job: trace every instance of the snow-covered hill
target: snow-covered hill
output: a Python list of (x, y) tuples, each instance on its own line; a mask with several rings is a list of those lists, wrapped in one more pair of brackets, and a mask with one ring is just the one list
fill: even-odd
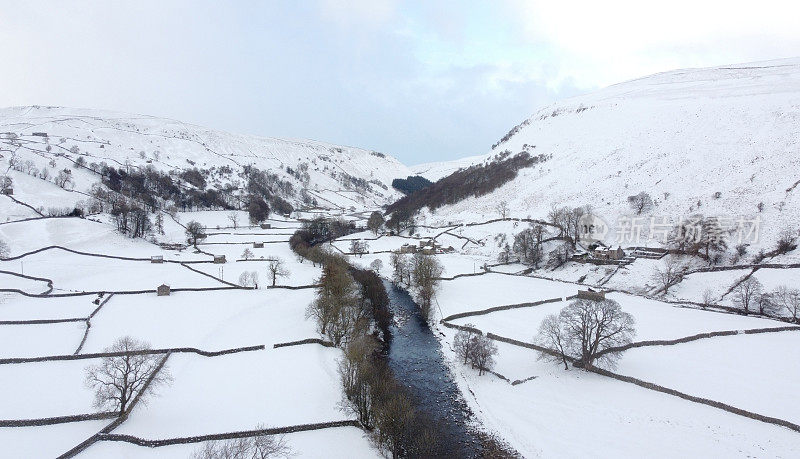
[[(475, 214), (494, 215), (497, 202), (508, 201), (512, 215), (544, 217), (553, 204), (574, 206), (588, 204), (613, 226), (619, 217), (632, 214), (626, 198), (643, 191), (650, 193), (656, 205), (644, 217), (659, 216), (674, 220), (695, 213), (735, 218), (761, 218), (762, 241), (769, 242), (783, 229), (797, 230), (800, 223), (800, 58), (768, 62), (666, 72), (623, 83), (545, 107), (513, 129), (486, 157), (475, 159), (476, 163), (503, 151), (553, 155), (549, 161), (521, 170), (516, 178), (491, 194), (438, 209), (432, 219), (475, 221)], [(437, 164), (435, 169), (446, 170), (446, 164)], [(453, 166), (464, 166), (463, 160)]]
[[(16, 153), (18, 162), (32, 161), (38, 171), (49, 167), (51, 177), (66, 166), (72, 168), (79, 157), (84, 157), (87, 164), (106, 162), (109, 166), (139, 168), (151, 165), (164, 172), (192, 169), (231, 168), (231, 173), (215, 175), (209, 181), (209, 188), (219, 188), (227, 186), (242, 187), (245, 183), (240, 175), (244, 166), (250, 165), (277, 175), (280, 179), (292, 184), (294, 189), (281, 196), (297, 207), (303, 204), (302, 189), (323, 208), (372, 208), (393, 200), (402, 195), (391, 187), (392, 179), (409, 175), (409, 170), (394, 158), (377, 152), (356, 148), (332, 145), (314, 141), (266, 138), (222, 132), (167, 119), (94, 110), (33, 106), (0, 109), (0, 166), (5, 173), (11, 153)], [(99, 179), (97, 175), (85, 170), (75, 170), (75, 190), (84, 192)], [(38, 182), (21, 178), (16, 174), (15, 182)], [(20, 183), (20, 188), (31, 188), (25, 183)], [(38, 188), (48, 189), (47, 183)]]

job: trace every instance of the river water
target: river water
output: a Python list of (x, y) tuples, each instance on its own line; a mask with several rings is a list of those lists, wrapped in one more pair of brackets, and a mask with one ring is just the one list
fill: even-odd
[(462, 396), (444, 359), (440, 347), (440, 343), (426, 322), (422, 319), (418, 307), (409, 294), (384, 279), (384, 283), (390, 302), (390, 308), (395, 317), (391, 330), (391, 340), (388, 355), (389, 365), (397, 381), (408, 389), (417, 410), (427, 413), (440, 427), (440, 439), (445, 450), (451, 452), (453, 457), (467, 458), (480, 456), (481, 443), (474, 431), (469, 425), (471, 413)]

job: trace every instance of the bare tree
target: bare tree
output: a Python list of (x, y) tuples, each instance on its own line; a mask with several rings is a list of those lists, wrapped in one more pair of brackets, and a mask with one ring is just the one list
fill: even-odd
[(320, 332), (336, 345), (345, 344), (354, 336), (360, 336), (364, 334), (369, 325), (368, 311), (361, 307), (361, 301), (354, 281), (347, 271), (346, 265), (339, 263), (328, 263), (323, 266), (322, 275), (318, 281), (319, 285), (316, 298), (307, 308), (306, 316), (316, 318)]
[(706, 308), (712, 305), (713, 303), (714, 295), (712, 290), (710, 289), (705, 289), (703, 293), (702, 302), (703, 303), (703, 307)]
[(653, 205), (653, 201), (650, 195), (643, 191), (636, 195), (630, 196), (627, 199), (631, 209), (639, 215), (652, 209)]
[(73, 183), (71, 170), (67, 169), (62, 169), (58, 174), (54, 180), (55, 184), (60, 187), (66, 189), (69, 185)]
[(798, 319), (800, 319), (800, 290), (796, 289), (790, 289), (785, 286), (779, 286), (773, 293), (772, 295), (777, 306), (779, 307), (789, 315), (795, 323), (798, 323)]
[[(288, 457), (292, 455), (293, 451), (288, 445), (283, 436), (279, 436), (263, 434), (250, 437), (235, 438), (223, 440), (214, 440), (205, 443), (202, 448), (196, 451), (193, 456), (194, 459), (264, 459), (276, 457)], [(258, 426), (257, 430), (265, 430), (264, 426)]]
[(751, 276), (739, 283), (732, 291), (733, 296), (732, 299), (735, 305), (747, 314), (751, 313), (751, 308), (755, 308), (759, 303), (762, 292), (762, 284), (755, 278)]
[(422, 316), (428, 321), (431, 317), (431, 313), (432, 301), (440, 282), (439, 278), (442, 274), (444, 269), (439, 261), (433, 256), (418, 252), (413, 256), (413, 264), (412, 275), (415, 292), (420, 305)]
[(357, 240), (352, 240), (350, 246), (350, 252), (357, 255), (360, 257), (369, 252), (369, 247), (367, 241)]
[(658, 285), (665, 295), (668, 293), (669, 288), (681, 281), (689, 268), (678, 258), (673, 256), (669, 256), (661, 267), (655, 266), (651, 279)]
[(563, 363), (566, 371), (568, 368), (568, 358), (570, 350), (565, 328), (560, 320), (558, 315), (550, 314), (545, 317), (540, 325), (538, 333), (535, 338), (536, 343), (544, 347), (557, 352), (550, 354), (551, 353), (540, 352), (539, 358), (556, 361)]
[(376, 259), (372, 261), (370, 265), (370, 269), (376, 273), (379, 274), (383, 267), (383, 263), (381, 259)]
[(473, 366), (478, 368), (480, 375), (494, 367), (494, 357), (498, 352), (497, 346), (494, 343), (494, 341), (487, 337), (482, 335), (475, 335), (474, 339), (475, 343), (472, 352), (472, 360)]
[(255, 271), (245, 271), (240, 274), (239, 279), (239, 285), (246, 287), (253, 287), (258, 290), (258, 273)]
[[(620, 354), (612, 349), (631, 343), (635, 333), (635, 322), (634, 317), (623, 311), (616, 301), (608, 299), (598, 301), (582, 299), (578, 299), (560, 311), (557, 317), (552, 315), (545, 319), (535, 340), (555, 352), (558, 360), (564, 363), (571, 358), (576, 360), (576, 365), (586, 368), (593, 366), (596, 361), (610, 366), (614, 365)], [(543, 358), (553, 358), (549, 353), (541, 353)]]
[(475, 338), (476, 333), (469, 330), (475, 327), (473, 324), (469, 323), (464, 326), (468, 329), (460, 329), (454, 337), (453, 346), (457, 356), (461, 359), (463, 359), (463, 364), (467, 364), (472, 358), (475, 341), (474, 336)]
[(245, 248), (245, 249), (241, 255), (241, 258), (245, 260), (248, 260), (254, 257), (254, 255), (252, 251), (248, 248)]
[(792, 232), (788, 230), (783, 230), (780, 234), (778, 239), (776, 243), (776, 250), (775, 248), (777, 254), (784, 254), (797, 248), (797, 236)]
[(701, 225), (701, 232), (699, 240), (700, 247), (704, 249), (706, 259), (710, 262), (714, 262), (713, 252), (724, 252), (727, 248), (726, 233), (718, 219), (714, 217), (707, 217), (702, 220)]
[(378, 429), (378, 443), (388, 450), (392, 458), (400, 458), (404, 442), (408, 439), (410, 431), (418, 419), (410, 399), (403, 392), (397, 392), (379, 403), (375, 412), (375, 422)]
[(171, 377), (166, 368), (157, 369), (163, 356), (145, 353), (150, 348), (148, 343), (126, 336), (119, 339), (110, 347), (103, 352), (120, 354), (102, 358), (99, 365), (87, 367), (86, 372), (86, 385), (95, 391), (95, 406), (99, 409), (110, 409), (116, 411), (120, 415), (124, 414), (132, 400), (138, 395), (142, 401), (146, 396), (154, 393), (154, 389), (161, 385), (171, 383)]
[(6, 175), (2, 175), (4, 176), (0, 176), (0, 190), (2, 190), (9, 189), (13, 187), (13, 180), (10, 176)]
[(276, 282), (278, 277), (287, 277), (290, 275), (290, 271), (286, 267), (283, 259), (277, 257), (269, 260), (267, 268), (272, 281), (273, 288), (276, 284)]
[(156, 214), (155, 219), (155, 228), (158, 233), (162, 235), (166, 234), (165, 233), (164, 226), (164, 219), (163, 214), (159, 212), (159, 213)]
[(407, 287), (411, 287), (411, 264), (408, 259), (408, 257), (404, 254), (393, 252), (391, 255), (390, 261), (393, 271), (393, 281), (398, 284), (404, 285)]
[(542, 244), (544, 232), (544, 226), (535, 224), (515, 235), (513, 246), (513, 251), (518, 257), (520, 262), (538, 269), (543, 259), (543, 249)]
[(380, 351), (380, 347), (374, 336), (369, 335), (357, 338), (346, 346), (344, 357), (340, 360), (338, 368), (344, 391), (345, 399), (343, 403), (343, 408), (358, 417), (360, 423), (365, 427), (371, 429), (374, 425), (373, 417), (377, 395), (374, 388), (380, 384), (380, 379), (386, 375), (381, 375), (372, 360), (376, 353)]
[(498, 203), (495, 209), (498, 213), (502, 219), (506, 219), (508, 217), (509, 209), (507, 201), (500, 201), (502, 202)]
[(185, 228), (185, 232), (187, 236), (189, 244), (196, 246), (198, 240), (205, 237), (205, 228), (198, 222), (193, 220), (188, 222)]
[(375, 211), (371, 213), (371, 214), (367, 222), (367, 226), (376, 236), (378, 233), (385, 223), (383, 215), (379, 211)]
[(228, 219), (231, 223), (235, 230), (238, 226), (239, 217), (238, 213), (234, 212), (230, 212), (227, 216)]

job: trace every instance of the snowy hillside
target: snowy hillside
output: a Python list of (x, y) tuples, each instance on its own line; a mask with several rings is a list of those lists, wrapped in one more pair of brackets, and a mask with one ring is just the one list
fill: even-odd
[[(762, 63), (671, 71), (615, 85), (593, 93), (563, 101), (542, 109), (513, 129), (485, 158), (503, 151), (553, 155), (549, 161), (521, 170), (516, 178), (489, 195), (437, 209), (435, 219), (469, 221), (474, 214), (492, 215), (498, 202), (507, 200), (513, 216), (545, 217), (552, 205), (589, 205), (613, 227), (620, 216), (631, 215), (626, 197), (645, 191), (651, 195), (656, 206), (644, 217), (662, 216), (673, 221), (692, 214), (749, 219), (761, 217), (762, 240), (771, 241), (784, 229), (796, 230), (800, 224), (800, 130), (800, 58)], [(416, 172), (443, 170), (447, 165), (439, 164)], [(459, 160), (454, 168), (466, 165)]]
[[(49, 167), (51, 177), (66, 167), (72, 168), (80, 156), (87, 164), (104, 162), (110, 166), (136, 169), (151, 165), (163, 172), (179, 173), (193, 168), (212, 170), (208, 188), (219, 189), (230, 187), (240, 189), (244, 184), (241, 174), (244, 167), (250, 165), (277, 175), (278, 179), (292, 185), (281, 190), (282, 197), (295, 206), (312, 205), (328, 208), (375, 207), (397, 198), (401, 194), (390, 187), (392, 179), (409, 175), (407, 168), (397, 160), (384, 154), (357, 148), (337, 146), (314, 141), (255, 137), (212, 130), (168, 119), (93, 110), (33, 106), (0, 109), (0, 166), (5, 172), (11, 153), (16, 153), (18, 162), (31, 161), (38, 171)], [(86, 192), (99, 178), (87, 169), (74, 171), (74, 190)], [(24, 174), (12, 175), (16, 182), (31, 181), (16, 177)]]

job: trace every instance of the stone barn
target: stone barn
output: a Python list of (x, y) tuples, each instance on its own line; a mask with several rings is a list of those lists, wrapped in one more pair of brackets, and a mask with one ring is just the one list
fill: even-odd
[(150, 258), (151, 263), (159, 263), (159, 264), (164, 262), (163, 256), (161, 255), (155, 255)]
[(169, 296), (170, 294), (170, 286), (165, 284), (163, 284), (157, 287), (157, 296)]
[(588, 290), (579, 290), (577, 296), (578, 299), (583, 299), (597, 301), (601, 301), (605, 300), (605, 296), (604, 292), (597, 292), (590, 289)]
[(264, 248), (264, 243), (262, 242), (254, 242), (253, 244), (253, 248)]
[(224, 264), (226, 263), (226, 259), (225, 255), (214, 255), (213, 263), (216, 264)]
[(260, 226), (261, 229), (271, 229), (271, 224), (267, 223), (261, 223)]

